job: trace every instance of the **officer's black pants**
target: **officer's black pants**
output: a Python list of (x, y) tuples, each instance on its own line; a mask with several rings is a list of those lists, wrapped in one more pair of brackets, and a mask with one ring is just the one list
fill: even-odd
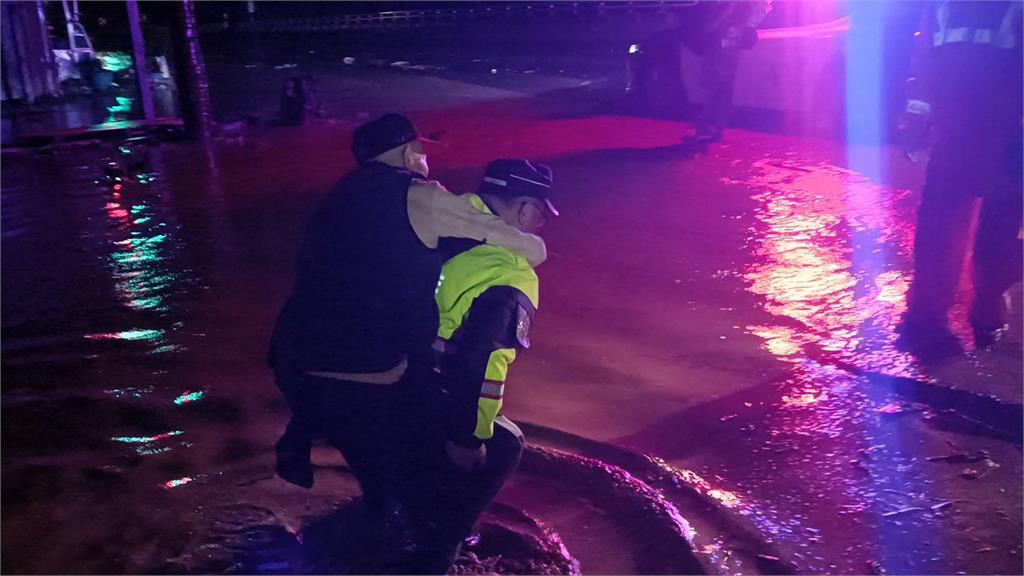
[(430, 522), (440, 543), (456, 543), (469, 536), (475, 523), (509, 477), (518, 466), (524, 447), (524, 443), (517, 428), (512, 424), (508, 427), (500, 423), (501, 417), (494, 427), (494, 435), (486, 441), (486, 462), (481, 468), (467, 472), (453, 465), (443, 450), (443, 438), (438, 437), (426, 468), (429, 472), (420, 492), (421, 498), (413, 505), (420, 516)]

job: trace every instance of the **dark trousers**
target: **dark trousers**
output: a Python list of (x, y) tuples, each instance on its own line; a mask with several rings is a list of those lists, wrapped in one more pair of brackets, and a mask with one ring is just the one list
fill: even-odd
[(431, 451), (427, 452), (429, 460), (425, 467), (429, 471), (418, 498), (413, 505), (416, 513), (430, 524), (441, 545), (458, 543), (471, 534), (474, 525), (509, 477), (518, 466), (524, 447), (524, 441), (518, 428), (500, 416), (494, 427), (494, 435), (486, 441), (486, 462), (480, 469), (465, 471), (454, 466), (443, 451), (444, 442), (440, 437)]
[(305, 374), (279, 370), (276, 374), (277, 382), (293, 411), (293, 417), (277, 446), (278, 452), (308, 453), (312, 440), (324, 438), (343, 455), (360, 484), (366, 504), (371, 511), (385, 514), (401, 508), (412, 523), (417, 541), (417, 550), (409, 560), (410, 573), (445, 573), (459, 547), (483, 512), (518, 465), (524, 445), (521, 433), (515, 425), (499, 417), (493, 437), (486, 441), (487, 456), (485, 465), (474, 471), (463, 471), (452, 464), (445, 453), (444, 398), (421, 382), (419, 388), (407, 381), (391, 385), (365, 384), (310, 376)]
[(1019, 146), (1010, 141), (1002, 146), (984, 146), (985, 162), (971, 162), (979, 156), (978, 150), (964, 150), (979, 144), (977, 139), (964, 138), (953, 142), (940, 140), (936, 145), (929, 164), (918, 217), (915, 239), (914, 276), (908, 299), (907, 324), (927, 329), (946, 326), (948, 313), (952, 306), (970, 238), (970, 229), (974, 203), (979, 199), (981, 204), (976, 234), (973, 240), (973, 279), (975, 298), (970, 313), (970, 322), (976, 330), (991, 330), (1002, 325), (1002, 294), (1021, 277), (1022, 244), (1019, 238), (1024, 200), (1018, 165), (1014, 157), (1020, 154)]
[(737, 47), (715, 47), (702, 57), (702, 81), (706, 91), (704, 104), (696, 122), (697, 134), (720, 135), (726, 126), (733, 107), (734, 87), (740, 51)]
[(403, 490), (410, 483), (406, 475), (412, 472), (406, 464), (408, 447), (404, 440), (406, 415), (410, 407), (405, 383), (388, 385), (368, 384), (318, 377), (286, 370), (278, 370), (275, 377), (293, 412), (284, 436), (278, 444), (278, 450), (308, 450), (311, 440), (323, 438), (342, 454), (359, 483), (369, 508), (380, 511), (391, 509), (401, 502)]
[(969, 244), (973, 204), (980, 198), (980, 215), (973, 243), (973, 275), (975, 298), (969, 316), (975, 330), (987, 331), (1003, 325), (1001, 294), (1021, 277), (1021, 242), (1019, 238), (1024, 192), (1022, 188), (1021, 53), (961, 42), (932, 50), (932, 118), (938, 136), (931, 153), (918, 218), (915, 241), (914, 279), (908, 297), (907, 326), (927, 331), (945, 327)]
[[(974, 198), (958, 191), (948, 192), (942, 182), (931, 181), (925, 186), (919, 211), (915, 243), (915, 272), (907, 318), (909, 322), (923, 326), (945, 326), (948, 312), (952, 307), (968, 244)], [(982, 198), (979, 219), (973, 247), (973, 279), (975, 296), (970, 315), (972, 327), (982, 330), (995, 328), (1003, 324), (1001, 317), (1001, 296), (1020, 276), (1021, 252), (1018, 237), (1021, 219), (1021, 196)]]

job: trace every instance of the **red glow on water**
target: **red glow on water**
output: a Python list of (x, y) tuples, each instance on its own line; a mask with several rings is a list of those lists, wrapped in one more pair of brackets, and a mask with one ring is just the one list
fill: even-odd
[(798, 394), (782, 396), (782, 402), (784, 406), (794, 407), (799, 406), (806, 406), (820, 402), (829, 399), (828, 392), (823, 390), (808, 389)]
[(751, 238), (755, 260), (744, 271), (751, 291), (764, 297), (764, 310), (786, 321), (765, 325), (747, 326), (748, 331), (765, 339), (765, 348), (779, 357), (797, 360), (811, 343), (817, 350), (837, 354), (908, 376), (913, 361), (894, 349), (894, 329), (905, 309), (905, 295), (909, 282), (909, 258), (913, 241), (913, 227), (908, 215), (900, 210), (909, 191), (883, 187), (852, 171), (827, 164), (793, 161), (756, 161), (746, 184), (755, 190), (753, 197), (759, 204)]

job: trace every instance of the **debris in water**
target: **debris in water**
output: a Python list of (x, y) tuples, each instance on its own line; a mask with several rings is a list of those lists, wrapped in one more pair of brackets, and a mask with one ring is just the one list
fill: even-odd
[(991, 457), (987, 451), (983, 450), (979, 450), (973, 454), (961, 453), (957, 453), (941, 456), (935, 456), (926, 458), (927, 461), (932, 462), (945, 461), (951, 463), (968, 463), (977, 462), (985, 460), (991, 460)]
[(918, 404), (896, 403), (890, 403), (878, 409), (877, 412), (891, 415), (914, 412), (921, 412), (926, 410), (925, 406)]
[(852, 459), (848, 461), (850, 465), (859, 470), (866, 473), (870, 473), (870, 471), (862, 461), (858, 459)]
[(1000, 466), (999, 464), (988, 458), (982, 459), (983, 465), (982, 469), (972, 468), (968, 468), (961, 472), (960, 476), (967, 479), (979, 479), (988, 475)]
[(983, 478), (989, 474), (995, 468), (989, 467), (990, 468), (980, 469), (968, 468), (963, 471), (959, 476), (965, 479), (975, 480)]
[(758, 554), (757, 557), (761, 559), (774, 562), (778, 562), (780, 560), (779, 557), (763, 554)]
[(733, 414), (727, 415), (720, 418), (720, 422), (724, 422), (737, 417), (739, 415), (735, 413)]
[(917, 511), (922, 511), (926, 508), (918, 507), (908, 507), (897, 510), (881, 514), (884, 517), (890, 517), (906, 513)]
[(993, 551), (994, 549), (993, 547), (985, 546), (980, 548), (975, 551), (977, 553), (981, 553)]
[(349, 65), (351, 65), (355, 63), (355, 58), (351, 57), (344, 57), (342, 60), (344, 64)]
[(945, 501), (934, 505), (930, 507), (932, 511), (939, 511), (944, 509), (950, 506), (955, 502), (952, 501)]
[(871, 560), (866, 561), (867, 569), (867, 574), (878, 575), (884, 575), (885, 571), (877, 561)]
[(299, 64), (291, 63), (285, 63), (287, 64), (276, 65), (275, 64), (274, 69), (279, 70), (296, 68)]
[(842, 510), (838, 513), (843, 514), (849, 514), (862, 512), (867, 509), (867, 505), (863, 503), (859, 503), (857, 504), (849, 504), (841, 506)]
[(882, 492), (890, 493), (902, 496), (909, 498), (913, 496), (911, 495), (894, 489), (884, 488), (886, 489), (882, 489)]

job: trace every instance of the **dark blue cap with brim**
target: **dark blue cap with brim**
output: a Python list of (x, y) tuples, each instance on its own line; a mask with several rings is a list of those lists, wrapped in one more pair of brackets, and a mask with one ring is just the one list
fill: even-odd
[(390, 113), (368, 122), (358, 127), (353, 134), (352, 151), (358, 162), (362, 164), (392, 149), (417, 140), (430, 143), (439, 143), (436, 139), (419, 135), (411, 121), (400, 114)]
[(559, 213), (550, 200), (550, 193), (553, 181), (553, 174), (550, 167), (523, 159), (499, 159), (488, 164), (479, 193), (492, 195), (508, 199), (520, 197), (532, 197), (543, 201), (550, 213), (558, 217)]

